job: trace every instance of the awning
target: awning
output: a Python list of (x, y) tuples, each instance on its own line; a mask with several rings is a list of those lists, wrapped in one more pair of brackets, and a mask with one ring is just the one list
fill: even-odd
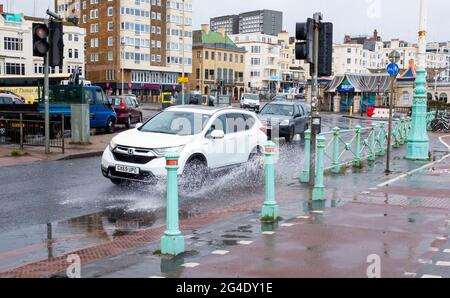
[(344, 80), (345, 76), (335, 76), (333, 79), (326, 88), (325, 91), (326, 92), (328, 92), (335, 93), (337, 88), (341, 85)]
[(361, 93), (366, 92), (371, 93), (386, 92), (390, 92), (390, 76), (383, 74), (347, 74), (343, 76), (336, 76), (326, 89), (325, 92), (336, 93), (338, 89), (342, 84), (346, 80), (353, 86), (354, 90), (353, 92)]

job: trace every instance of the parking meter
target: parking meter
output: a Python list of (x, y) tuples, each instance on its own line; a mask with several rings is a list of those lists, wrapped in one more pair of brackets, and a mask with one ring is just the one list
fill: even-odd
[(311, 133), (316, 134), (314, 135), (319, 135), (321, 132), (321, 117), (318, 115), (313, 115), (312, 118)]

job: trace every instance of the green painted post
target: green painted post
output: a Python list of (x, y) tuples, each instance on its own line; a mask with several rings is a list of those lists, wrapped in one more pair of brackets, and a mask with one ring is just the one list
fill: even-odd
[(429, 160), (429, 139), (427, 131), (426, 114), (427, 116), (427, 72), (422, 64), (416, 72), (416, 87), (414, 91), (413, 105), (412, 120), (411, 127), (408, 138), (407, 151), (406, 158), (409, 160)]
[(276, 221), (279, 216), (279, 207), (276, 201), (275, 196), (275, 176), (274, 159), (275, 149), (276, 145), (270, 141), (265, 145), (265, 199), (264, 204), (262, 208), (261, 217), (266, 221)]
[(361, 165), (361, 125), (360, 127), (359, 125), (355, 127), (356, 131), (355, 143), (354, 152), (353, 166), (358, 167)]
[(394, 127), (393, 132), (392, 136), (393, 134), (394, 141), (392, 146), (395, 148), (399, 148), (400, 147), (399, 138), (400, 123), (398, 119), (397, 118), (394, 122)]
[(386, 151), (385, 144), (386, 134), (385, 127), (385, 123), (383, 122), (381, 122), (379, 128), (380, 126), (380, 130), (378, 135), (378, 139), (377, 141), (379, 146), (377, 154), (379, 156), (384, 156)]
[(311, 146), (311, 132), (312, 131), (308, 130), (305, 133), (305, 141), (304, 160), (303, 169), (301, 174), (300, 175), (299, 179), (301, 183), (309, 183), (310, 181), (310, 166)]
[(400, 145), (404, 145), (405, 143), (405, 125), (405, 117), (403, 116), (400, 121), (399, 139), (399, 143)]
[(317, 201), (324, 200), (325, 191), (324, 182), (324, 161), (326, 141), (325, 137), (321, 136), (320, 136), (318, 137), (317, 138), (317, 149), (316, 172), (316, 177), (315, 184), (313, 189), (312, 198), (313, 201)]
[(339, 158), (340, 150), (339, 152), (340, 136), (340, 128), (337, 127), (333, 129), (333, 144), (332, 163), (332, 167), (331, 171), (336, 174), (339, 173), (341, 168), (339, 162)]
[(161, 253), (164, 255), (178, 255), (184, 252), (184, 238), (179, 229), (179, 214), (178, 207), (179, 209), (178, 192), (178, 176), (177, 172), (179, 167), (178, 165), (179, 153), (169, 152), (165, 156), (166, 160), (167, 180), (167, 196), (166, 219), (166, 230), (161, 239)]
[(369, 155), (368, 160), (371, 161), (375, 161), (376, 155), (375, 149), (376, 141), (376, 124), (372, 124), (369, 139)]

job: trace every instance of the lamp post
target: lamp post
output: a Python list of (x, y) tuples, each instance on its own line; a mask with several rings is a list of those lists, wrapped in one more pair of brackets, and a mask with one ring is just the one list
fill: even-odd
[(427, 133), (426, 121), (427, 107), (427, 89), (426, 85), (427, 81), (426, 60), (426, 44), (427, 16), (428, 0), (420, 0), (420, 21), (418, 55), (418, 63), (416, 81), (415, 80), (416, 86), (414, 92), (412, 118), (411, 130), (408, 137), (407, 152), (406, 158), (410, 160), (429, 160), (429, 139)]

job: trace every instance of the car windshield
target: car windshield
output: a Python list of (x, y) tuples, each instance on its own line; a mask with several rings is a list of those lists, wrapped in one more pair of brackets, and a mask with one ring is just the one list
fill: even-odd
[(244, 99), (255, 100), (259, 100), (259, 96), (256, 94), (244, 94), (243, 97)]
[(139, 130), (143, 132), (149, 132), (184, 136), (195, 135), (200, 133), (204, 128), (211, 116), (205, 114), (188, 112), (164, 111), (154, 117), (142, 126)]
[(122, 98), (111, 98), (111, 102), (113, 106), (120, 106), (122, 103)]
[(289, 105), (271, 104), (267, 104), (263, 109), (261, 112), (262, 115), (276, 115), (289, 116), (293, 116), (294, 114), (294, 109), (293, 105)]

